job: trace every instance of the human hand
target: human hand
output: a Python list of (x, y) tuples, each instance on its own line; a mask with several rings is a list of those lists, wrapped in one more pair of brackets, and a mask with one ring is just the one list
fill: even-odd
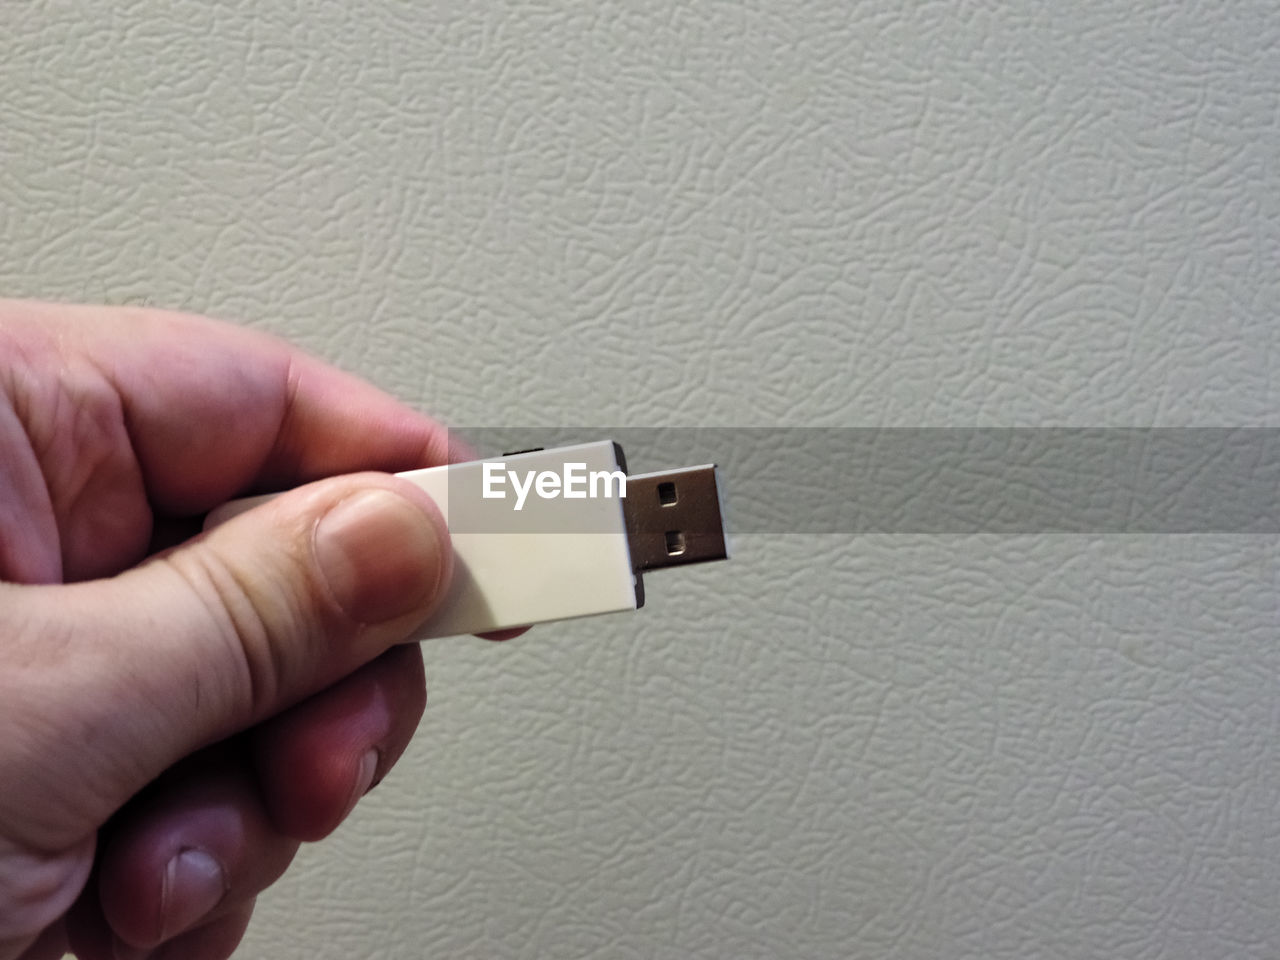
[(165, 312), (0, 301), (0, 706), (0, 960), (57, 958), (67, 947), (86, 960), (175, 957), (222, 960), (242, 937), (257, 894), (283, 873), (301, 841), (325, 837), (401, 755), (426, 704), (418, 646), (398, 645), (429, 614), (451, 576), (448, 533), (432, 501), (416, 486), (379, 472), (312, 482), (210, 532), (146, 559), (171, 525), (252, 489), (276, 489), (356, 470), (396, 471), (447, 462), (445, 430), (361, 382), (255, 332)]

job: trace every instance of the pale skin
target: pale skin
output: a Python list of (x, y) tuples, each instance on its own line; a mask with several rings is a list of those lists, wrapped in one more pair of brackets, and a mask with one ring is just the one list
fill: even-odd
[[(229, 957), (245, 931), (257, 894), (281, 876), (300, 844), (331, 833), (403, 752), (426, 705), (418, 646), (400, 643), (432, 612), (452, 572), (447, 530), (427, 495), (389, 473), (447, 462), (449, 441), (443, 428), (370, 386), (265, 335), (199, 318), (157, 311), (0, 301), (0, 960), (58, 958), (67, 949), (84, 959)], [(237, 495), (306, 485), (195, 539), (200, 514)]]

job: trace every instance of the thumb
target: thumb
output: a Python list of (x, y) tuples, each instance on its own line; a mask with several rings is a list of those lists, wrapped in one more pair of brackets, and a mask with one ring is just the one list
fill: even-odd
[(0, 824), (37, 849), (59, 849), (85, 835), (164, 769), (196, 749), (248, 727), (336, 681), (406, 637), (429, 615), (447, 587), (452, 565), (447, 529), (435, 505), (420, 488), (388, 475), (366, 474), (323, 481), (286, 494), (114, 579), (64, 586), (11, 587), (0, 607), (0, 628), (10, 635), (0, 647), (0, 723), (14, 732), (0, 739)]

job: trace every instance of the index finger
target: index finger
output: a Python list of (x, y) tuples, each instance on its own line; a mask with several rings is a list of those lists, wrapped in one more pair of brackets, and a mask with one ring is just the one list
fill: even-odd
[(76, 354), (105, 376), (118, 395), (124, 423), (150, 502), (161, 511), (177, 514), (197, 514), (239, 494), (286, 487), (331, 475), (362, 470), (399, 471), (449, 462), (450, 439), (446, 429), (367, 383), (266, 334), (196, 316), (149, 309), (7, 303), (5, 315), (26, 315), (58, 340), (60, 352)]

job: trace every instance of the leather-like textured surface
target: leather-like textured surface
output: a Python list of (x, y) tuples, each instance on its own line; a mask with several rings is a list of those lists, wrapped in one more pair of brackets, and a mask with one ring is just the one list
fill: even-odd
[[(1271, 3), (1011, 4), (796, 0), (773, 3), (130, 3), (112, 11), (56, 1), (0, 8), (0, 285), (6, 293), (192, 308), (278, 330), (456, 424), (1172, 425), (1277, 423), (1280, 343), (1280, 22)], [(432, 701), (410, 754), (333, 840), (306, 850), (291, 875), (263, 899), (242, 957), (415, 958), (1273, 957), (1280, 953), (1280, 646), (1276, 640), (1280, 562), (1273, 538), (1203, 537), (745, 537), (732, 563), (658, 579), (641, 614), (544, 628), (507, 647), (460, 639), (427, 647)]]

